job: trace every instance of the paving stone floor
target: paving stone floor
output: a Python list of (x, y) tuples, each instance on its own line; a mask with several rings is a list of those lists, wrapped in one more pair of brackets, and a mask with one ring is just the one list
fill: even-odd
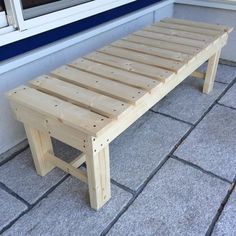
[[(236, 67), (220, 65), (218, 71), (214, 91), (208, 95), (202, 94), (201, 89), (204, 82), (190, 77), (169, 94), (114, 141), (110, 146), (112, 194), (111, 199), (98, 213), (89, 207), (89, 199), (87, 185), (56, 169), (43, 178), (36, 175), (30, 151), (25, 142), (0, 157), (0, 234), (12, 236), (25, 235), (84, 235), (88, 236), (94, 235), (195, 235), (236, 236), (236, 86)], [(57, 155), (64, 159), (69, 160), (78, 155), (78, 151), (55, 140), (54, 145)]]

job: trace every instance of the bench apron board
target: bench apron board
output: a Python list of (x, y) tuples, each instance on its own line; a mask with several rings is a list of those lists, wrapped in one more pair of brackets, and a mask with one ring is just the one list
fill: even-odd
[[(98, 210), (111, 198), (109, 152), (109, 144), (147, 111), (190, 75), (204, 80), (203, 92), (208, 94), (213, 88), (215, 78), (221, 50), (227, 42), (229, 33), (233, 30), (230, 27), (170, 18), (166, 19), (140, 30), (72, 62), (58, 68), (47, 75), (43, 75), (29, 82), (27, 86), (21, 86), (11, 91), (7, 95), (16, 118), (24, 124), (36, 170), (40, 176), (44, 176), (54, 168), (57, 167), (88, 184), (91, 208)], [(51, 136), (81, 151), (82, 154), (69, 163), (55, 156), (51, 141)], [(208, 66), (205, 73), (197, 71), (200, 66), (208, 60)], [(86, 162), (86, 168), (78, 168)]]

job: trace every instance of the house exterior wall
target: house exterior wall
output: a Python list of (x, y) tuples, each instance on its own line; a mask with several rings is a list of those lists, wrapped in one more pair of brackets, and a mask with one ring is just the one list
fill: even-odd
[(218, 23), (234, 27), (234, 30), (230, 35), (228, 43), (224, 49), (223, 50), (221, 56), (222, 59), (228, 60), (236, 62), (236, 12), (235, 10), (231, 10), (214, 8), (198, 6), (181, 4), (175, 4), (174, 7), (174, 17), (199, 21), (213, 23)]
[[(156, 4), (151, 6), (151, 11), (149, 11), (145, 8), (139, 11), (139, 17), (135, 17), (136, 12), (129, 14), (127, 21), (120, 25), (111, 29), (101, 32), (97, 29), (97, 34), (92, 37), (88, 38), (77, 43), (70, 43), (74, 42), (79, 38), (83, 38), (85, 34), (89, 34), (89, 32), (80, 33), (61, 40), (19, 56), (13, 58), (0, 64), (0, 70), (5, 71), (2, 75), (1, 73), (0, 86), (0, 154), (5, 152), (26, 138), (23, 126), (20, 122), (15, 121), (8, 102), (5, 97), (6, 92), (42, 74), (50, 71), (63, 64), (75, 59), (124, 36), (130, 33), (165, 17), (171, 17), (173, 13), (173, 5), (172, 3), (164, 5), (163, 7), (159, 8), (159, 3)], [(118, 21), (122, 19), (117, 19), (102, 26), (103, 28), (111, 24), (115, 25), (117, 20)], [(132, 15), (134, 15), (134, 19), (132, 19)]]

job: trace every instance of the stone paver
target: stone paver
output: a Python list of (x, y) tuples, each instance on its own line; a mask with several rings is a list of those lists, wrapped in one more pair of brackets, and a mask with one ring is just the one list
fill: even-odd
[(15, 219), (24, 211), (27, 209), (27, 206), (23, 203), (14, 197), (3, 190), (0, 189), (0, 231)]
[(114, 180), (134, 190), (138, 188), (161, 162), (191, 126), (185, 124), (152, 112), (148, 112), (136, 122), (110, 145), (111, 169), (111, 175)]
[(20, 196), (27, 201), (32, 204), (38, 200), (41, 196), (57, 183), (64, 177), (64, 173), (57, 169), (55, 169), (47, 175), (43, 177), (37, 175), (36, 171), (34, 167), (32, 157), (29, 149), (27, 149), (12, 160), (0, 167), (0, 181), (4, 183), (7, 186), (14, 191)]
[(101, 210), (97, 212), (91, 209), (89, 205), (88, 189), (86, 184), (82, 183), (74, 178), (70, 177), (45, 199), (41, 203), (34, 207), (31, 211), (21, 218), (7, 231), (2, 235), (16, 235), (20, 236), (33, 235), (72, 235), (70, 236), (84, 235), (88, 236), (93, 235), (99, 235), (114, 218), (124, 206), (125, 206), (132, 196), (131, 194), (126, 192), (115, 186), (112, 186), (112, 198)]
[(236, 173), (236, 160), (235, 156), (236, 150), (236, 111), (232, 109), (217, 105), (213, 109), (201, 122), (178, 149), (175, 153), (177, 156), (200, 166), (206, 170), (210, 171), (231, 181), (233, 181), (234, 177)]
[[(52, 187), (60, 181), (65, 175), (65, 173), (56, 168), (44, 177), (38, 176), (35, 170), (31, 154), (29, 148), (28, 148), (12, 160), (0, 167), (0, 181), (14, 191), (20, 196), (31, 204), (35, 203), (38, 199)], [(55, 153), (59, 156), (67, 157), (69, 159), (76, 156), (78, 152), (74, 149), (57, 141), (54, 141)]]
[(20, 143), (9, 150), (1, 154), (0, 155), (0, 165), (10, 157), (13, 156), (15, 156), (23, 150), (27, 148), (28, 146), (28, 142), (29, 141), (25, 140), (21, 142)]
[(235, 236), (236, 234), (236, 189), (231, 196), (227, 204), (224, 209), (222, 214), (219, 219), (215, 227), (212, 235), (215, 236)]
[(204, 81), (190, 77), (187, 79), (172, 91), (164, 98), (153, 107), (152, 110), (160, 112), (177, 118), (188, 122), (193, 123), (197, 122), (223, 91), (227, 85), (215, 83), (214, 89), (211, 93), (207, 95), (202, 93), (203, 83)]
[[(236, 76), (236, 67), (234, 67), (226, 65), (219, 64), (217, 71), (216, 80), (216, 81), (226, 83), (230, 83)], [(203, 66), (201, 66), (199, 70), (205, 72), (207, 67), (207, 66), (206, 62)]]
[(234, 84), (221, 99), (219, 102), (220, 103), (230, 107), (232, 107), (236, 109), (236, 84)]
[(208, 228), (222, 201), (225, 196), (230, 185), (227, 183), (218, 179), (205, 174), (198, 170), (173, 159), (170, 159), (153, 178), (144, 190), (126, 212), (122, 216), (107, 235), (146, 235), (144, 236), (153, 235), (189, 235), (194, 236), (205, 235)]

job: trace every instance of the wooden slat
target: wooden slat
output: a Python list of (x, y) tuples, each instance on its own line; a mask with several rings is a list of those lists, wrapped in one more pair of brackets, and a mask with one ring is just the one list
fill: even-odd
[(217, 38), (214, 36), (210, 36), (202, 35), (198, 33), (189, 32), (173, 29), (166, 28), (157, 26), (158, 25), (153, 25), (148, 27), (147, 27), (143, 30), (159, 33), (160, 33), (168, 35), (175, 36), (183, 38), (193, 39), (197, 40), (196, 39), (200, 41), (209, 42)]
[(87, 59), (101, 63), (108, 65), (109, 65), (122, 69), (134, 72), (140, 74), (148, 76), (154, 79), (157, 79), (163, 82), (164, 82), (172, 78), (174, 74), (174, 72), (160, 68), (153, 66), (148, 65), (122, 58), (102, 53), (103, 52), (94, 52), (84, 57)]
[(168, 59), (169, 59), (182, 62), (187, 62), (193, 57), (186, 54), (175, 52), (165, 49), (158, 48), (150, 46), (148, 46), (144, 44), (140, 44), (123, 40), (119, 40), (111, 44), (113, 46), (114, 46), (127, 49), (132, 50), (146, 54), (161, 57)]
[(177, 24), (189, 26), (192, 26), (207, 29), (213, 30), (226, 32), (230, 33), (233, 29), (232, 27), (228, 27), (223, 25), (217, 24), (211, 24), (203, 22), (199, 22), (188, 20), (172, 18), (165, 18), (163, 21), (165, 22)]
[(83, 108), (77, 106), (57, 98), (41, 92), (35, 89), (25, 86), (21, 86), (16, 89), (8, 93), (9, 99), (21, 105), (29, 108), (47, 116), (56, 119), (65, 124), (91, 135), (96, 136), (104, 130), (112, 121), (112, 120)]
[(137, 52), (132, 51), (125, 49), (118, 48), (110, 46), (108, 46), (98, 50), (98, 51), (111, 55), (116, 56), (135, 61), (154, 66), (156, 66), (169, 70), (176, 72), (178, 72), (184, 67), (185, 63), (178, 62), (171, 60), (158, 57)]
[(177, 37), (175, 36), (171, 36), (163, 34), (153, 32), (142, 30), (134, 33), (134, 35), (142, 36), (144, 37), (156, 39), (168, 42), (170, 42), (182, 45), (192, 46), (197, 48), (201, 48), (201, 49), (205, 48), (210, 44), (208, 43), (196, 40), (184, 38)]
[(100, 114), (106, 116), (110, 118), (118, 118), (127, 111), (130, 105), (126, 103), (104, 95), (100, 94), (78, 86), (71, 84), (50, 76), (45, 75), (37, 78), (29, 83), (34, 86), (34, 88), (38, 89), (42, 91), (58, 97), (62, 99), (66, 100), (76, 105), (78, 105)]
[[(79, 70), (78, 69), (67, 66), (63, 66), (53, 71), (52, 74), (57, 76), (61, 79), (70, 83), (84, 87), (94, 91), (120, 100), (126, 102), (133, 104), (136, 104), (140, 98), (144, 96), (144, 95), (148, 93), (146, 91), (129, 86), (107, 79), (100, 77), (102, 76), (97, 76), (90, 73)], [(75, 61), (70, 64), (75, 67), (77, 66), (77, 62)]]
[(179, 30), (190, 32), (198, 33), (200, 34), (214, 36), (221, 36), (223, 32), (212, 30), (201, 28), (194, 27), (190, 26), (176, 24), (164, 22), (162, 21), (155, 24), (155, 25), (166, 28), (174, 29)]
[(162, 40), (153, 39), (145, 37), (134, 35), (130, 35), (122, 39), (125, 40), (132, 42), (143, 44), (155, 47), (162, 48), (170, 50), (177, 52), (181, 52), (186, 54), (193, 55), (197, 54), (200, 50), (200, 49), (195, 47), (183, 45), (173, 43), (169, 42), (161, 41)]
[(89, 72), (93, 74), (97, 75), (125, 84), (138, 88), (144, 89), (145, 90), (150, 91), (158, 86), (159, 82), (156, 80), (147, 77), (142, 75), (138, 75), (128, 71), (126, 71), (116, 68), (99, 63), (87, 60), (85, 58), (81, 58), (81, 59), (76, 60), (76, 68), (80, 69), (81, 70)]

